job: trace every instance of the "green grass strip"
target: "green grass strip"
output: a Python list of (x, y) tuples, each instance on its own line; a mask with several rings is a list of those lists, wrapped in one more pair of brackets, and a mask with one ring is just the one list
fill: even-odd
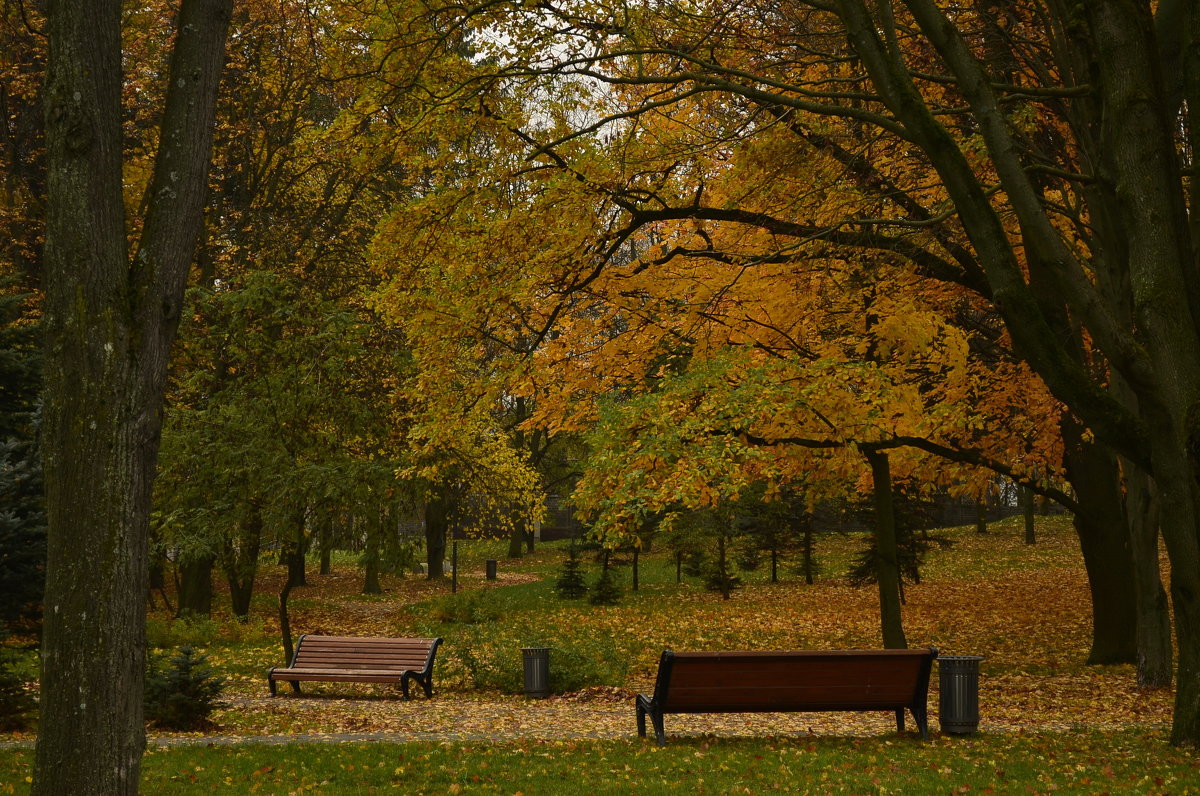
[[(721, 739), (701, 738), (675, 739), (663, 748), (640, 741), (580, 741), (481, 743), (212, 744), (149, 750), (144, 760), (142, 793), (147, 796), (227, 793), (318, 794), (554, 794), (803, 793), (902, 794), (963, 793), (1200, 794), (1200, 760), (1194, 752), (1169, 747), (1160, 734), (1098, 733), (986, 734), (968, 738), (936, 737), (928, 744), (905, 738)], [(0, 748), (0, 793), (27, 793), (32, 750)]]

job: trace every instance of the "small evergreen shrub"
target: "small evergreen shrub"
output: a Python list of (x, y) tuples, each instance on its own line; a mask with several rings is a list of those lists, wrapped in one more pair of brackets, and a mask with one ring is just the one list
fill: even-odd
[(601, 572), (600, 576), (592, 586), (589, 597), (589, 602), (593, 605), (614, 605), (620, 602), (623, 592), (614, 575), (612, 569), (606, 567)]
[(682, 570), (683, 574), (693, 577), (702, 577), (708, 566), (708, 558), (702, 551), (692, 550), (688, 550), (683, 553)]
[(740, 577), (731, 572), (727, 564), (723, 566), (721, 561), (712, 561), (702, 574), (703, 582), (707, 591), (720, 593), (727, 597), (733, 591), (741, 587), (742, 583)]
[(757, 571), (760, 567), (763, 560), (762, 549), (757, 546), (753, 540), (748, 540), (739, 547), (735, 563), (740, 571), (750, 572)]
[(198, 653), (190, 646), (184, 646), (168, 661), (160, 657), (149, 661), (145, 687), (144, 707), (146, 719), (165, 729), (180, 730), (202, 729), (210, 725), (209, 719), (224, 688), (225, 678), (215, 674), (209, 665), (207, 656)]
[(569, 551), (568, 557), (565, 561), (559, 577), (556, 583), (555, 589), (559, 596), (565, 599), (580, 599), (588, 593), (588, 587), (584, 576), (583, 567), (576, 550), (573, 546)]

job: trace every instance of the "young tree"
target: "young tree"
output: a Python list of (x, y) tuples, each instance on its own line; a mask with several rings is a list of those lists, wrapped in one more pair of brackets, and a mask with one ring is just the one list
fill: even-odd
[(143, 741), (142, 704), (149, 504), (158, 444), (168, 353), (179, 320), (187, 274), (200, 230), (216, 96), (232, 0), (184, 0), (180, 6), (153, 177), (131, 247), (123, 183), (122, 3), (111, 0), (85, 4), (53, 3), (48, 8), (49, 58), (44, 96), (47, 154), (47, 198), (45, 260), (45, 418), (43, 430), (48, 519), (48, 558), (39, 733), (31, 792), (38, 796), (68, 793), (137, 794)]

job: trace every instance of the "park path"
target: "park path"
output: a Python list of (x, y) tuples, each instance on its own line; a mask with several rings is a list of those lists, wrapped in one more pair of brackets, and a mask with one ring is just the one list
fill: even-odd
[[(389, 695), (343, 697), (332, 694), (282, 695), (278, 697), (240, 695), (227, 698), (214, 717), (219, 728), (209, 733), (151, 733), (148, 742), (158, 747), (188, 744), (248, 744), (382, 742), (505, 742), (636, 738), (633, 690), (595, 686), (578, 693), (530, 700), (517, 696), (483, 696), (442, 692), (430, 700), (419, 698), (406, 702)], [(1107, 677), (1054, 677), (1044, 675), (1034, 678), (995, 677), (985, 683), (981, 694), (982, 732), (1099, 730), (1144, 729), (1169, 727), (1170, 692), (1137, 692), (1116, 700)], [(896, 726), (890, 712), (667, 716), (666, 726), (669, 736), (693, 736), (712, 734), (721, 737), (860, 737), (893, 734)], [(31, 746), (33, 737), (17, 735), (0, 740), (0, 746)], [(937, 731), (937, 693), (930, 693), (931, 730)]]
[[(163, 746), (191, 743), (293, 743), (402, 742), (413, 741), (458, 742), (581, 741), (597, 739), (632, 739), (637, 736), (632, 692), (621, 689), (595, 689), (594, 693), (538, 700), (515, 697), (433, 699), (429, 701), (366, 700), (295, 697), (252, 701), (256, 703), (248, 715), (270, 716), (260, 727), (246, 726), (243, 732), (202, 736), (155, 735), (150, 742)], [(895, 718), (890, 712), (698, 715), (671, 715), (666, 718), (667, 733), (672, 736), (765, 737), (864, 737), (895, 734)], [(990, 716), (985, 703), (981, 728), (982, 732), (1067, 731), (1083, 728), (1109, 730), (1168, 725), (1161, 714), (1135, 717), (1088, 715), (1070, 712), (1034, 719), (1017, 711), (996, 709)], [(931, 730), (937, 732), (936, 699), (931, 700)], [(320, 715), (321, 721), (314, 727), (313, 716)], [(288, 727), (292, 732), (279, 732), (280, 727)], [(226, 710), (239, 711), (235, 703)], [(906, 727), (913, 729), (910, 716)]]

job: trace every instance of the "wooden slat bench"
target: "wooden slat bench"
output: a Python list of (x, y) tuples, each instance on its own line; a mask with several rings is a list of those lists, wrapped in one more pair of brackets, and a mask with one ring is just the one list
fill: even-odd
[(638, 694), (636, 701), (638, 736), (646, 736), (645, 718), (649, 715), (659, 744), (665, 744), (663, 720), (667, 713), (704, 713), (854, 711), (894, 710), (899, 731), (904, 731), (904, 709), (911, 711), (922, 739), (928, 739), (927, 697), (930, 674), (937, 649), (907, 650), (673, 652), (666, 649), (661, 656), (653, 695)]
[(437, 647), (442, 643), (442, 638), (378, 638), (331, 636), (306, 634), (300, 637), (290, 665), (269, 670), (268, 677), (270, 694), (276, 696), (277, 681), (289, 681), (297, 694), (301, 693), (299, 682), (307, 681), (399, 683), (405, 700), (409, 699), (409, 681), (414, 680), (421, 684), (427, 697), (432, 697), (432, 673)]

